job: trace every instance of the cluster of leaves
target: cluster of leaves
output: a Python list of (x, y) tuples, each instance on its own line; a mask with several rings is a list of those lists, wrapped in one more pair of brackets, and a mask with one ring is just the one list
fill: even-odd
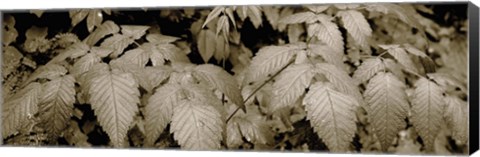
[[(160, 14), (174, 21), (182, 21), (179, 16), (195, 19), (190, 26), (191, 37), (176, 37), (163, 34), (152, 26), (140, 25), (123, 25), (111, 20), (104, 20), (101, 10), (77, 10), (69, 12), (72, 28), (86, 18), (88, 36), (82, 39), (70, 32), (60, 33), (49, 39), (48, 28), (33, 26), (25, 32), (26, 42), (16, 44), (15, 18), (5, 15), (3, 31), (3, 85), (4, 99), (2, 115), (2, 134), (7, 143), (18, 143), (34, 133), (49, 144), (59, 144), (59, 139), (65, 139), (69, 145), (92, 146), (87, 134), (97, 129), (109, 136), (109, 146), (118, 147), (142, 146), (147, 147), (168, 147), (179, 146), (185, 149), (201, 150), (220, 149), (286, 149), (287, 143), (300, 150), (328, 150), (333, 152), (372, 151), (407, 153), (436, 153), (467, 152), (452, 149), (468, 148), (467, 71), (451, 69), (466, 69), (466, 49), (461, 49), (464, 39), (455, 41), (448, 35), (440, 35), (444, 29), (416, 12), (430, 10), (424, 6), (400, 4), (333, 4), (298, 7), (254, 6), (216, 7), (211, 10), (203, 9), (165, 10)], [(264, 45), (255, 54), (244, 45), (240, 31), (249, 23), (256, 29), (269, 26), (278, 33), (286, 35), (288, 39), (278, 39), (277, 45)], [(204, 64), (193, 64), (188, 55), (196, 50)], [(38, 65), (32, 58), (39, 54), (47, 56), (48, 62)], [(432, 47), (446, 44), (452, 45), (451, 52)], [(94, 112), (94, 120), (85, 122), (85, 115)], [(406, 37), (396, 40), (390, 39), (400, 34), (405, 37), (405, 32), (415, 40)], [(311, 143), (312, 135), (323, 148)], [(297, 131), (304, 126), (311, 134)], [(105, 15), (117, 14), (105, 8)], [(81, 110), (82, 106), (89, 106), (92, 110)], [(231, 70), (226, 67), (227, 62), (234, 66)], [(38, 17), (42, 17), (42, 11), (35, 11)], [(182, 47), (185, 40), (192, 43)], [(458, 75), (451, 75), (450, 71), (457, 71)], [(432, 43), (427, 36), (435, 38)]]

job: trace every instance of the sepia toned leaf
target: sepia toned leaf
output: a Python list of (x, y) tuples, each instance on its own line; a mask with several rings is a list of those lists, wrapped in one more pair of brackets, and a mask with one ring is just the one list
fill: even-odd
[(273, 91), (275, 99), (273, 99), (271, 111), (273, 112), (282, 108), (286, 107), (290, 107), (294, 106), (296, 101), (305, 93), (305, 89), (309, 87), (314, 74), (314, 67), (310, 64), (296, 64), (298, 65), (293, 65), (287, 68), (278, 76), (278, 80), (274, 82), (273, 87)]
[(372, 34), (372, 29), (371, 29), (369, 24), (366, 20), (362, 13), (359, 12), (354, 10), (349, 10), (345, 11), (339, 11), (336, 16), (340, 16), (343, 23), (343, 25), (347, 31), (354, 39), (357, 43), (363, 47), (365, 47), (368, 45), (368, 41), (370, 37)]

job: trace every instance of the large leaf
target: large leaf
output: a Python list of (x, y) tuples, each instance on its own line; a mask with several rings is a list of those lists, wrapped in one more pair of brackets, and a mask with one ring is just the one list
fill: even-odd
[(235, 78), (231, 75), (221, 68), (210, 64), (204, 64), (197, 66), (194, 70), (193, 75), (210, 86), (215, 88), (221, 92), (225, 94), (226, 97), (245, 111), (245, 106), (243, 102), (243, 98), (240, 91), (239, 86), (235, 80)]
[(303, 101), (303, 103), (307, 112), (307, 118), (318, 135), (325, 143), (331, 152), (344, 152), (349, 150), (350, 143), (353, 139), (356, 129), (356, 122), (357, 120), (355, 115), (356, 109), (359, 105), (356, 100), (352, 97), (336, 91), (332, 85), (327, 83), (317, 82), (311, 86), (310, 90), (306, 95)]
[(264, 80), (267, 76), (272, 75), (286, 65), (287, 65), (297, 51), (301, 49), (301, 47), (297, 45), (286, 45), (284, 46), (269, 46), (261, 48), (257, 53), (257, 54), (252, 60), (252, 62), (247, 72), (245, 77), (244, 84), (247, 84), (251, 82)]
[(182, 100), (174, 109), (170, 131), (174, 133), (174, 137), (182, 148), (192, 150), (205, 150), (220, 149), (220, 144), (223, 138), (222, 135), (225, 124), (222, 120), (219, 112), (212, 106), (204, 104), (200, 101), (196, 100)]
[(468, 144), (469, 130), (469, 119), (468, 106), (467, 102), (464, 101), (457, 97), (451, 96), (446, 96), (445, 101), (447, 105), (446, 111), (445, 114), (445, 118), (448, 125), (451, 128), (452, 132), (452, 137), (460, 143), (464, 144)]
[(427, 150), (433, 150), (434, 144), (436, 137), (440, 131), (441, 127), (444, 122), (443, 117), (443, 112), (445, 108), (445, 103), (443, 95), (443, 90), (435, 83), (425, 78), (420, 78), (415, 84), (415, 90), (413, 95), (412, 104), (412, 115), (410, 119), (415, 129), (423, 140)]
[(155, 93), (149, 98), (148, 103), (145, 108), (145, 130), (146, 132), (145, 145), (152, 145), (157, 139), (171, 121), (173, 114), (173, 109), (175, 105), (178, 105), (183, 95), (181, 86), (174, 84), (167, 84), (157, 89)]
[(355, 10), (349, 10), (345, 11), (340, 11), (336, 14), (341, 17), (344, 26), (347, 30), (349, 34), (353, 37), (356, 42), (363, 47), (369, 46), (368, 45), (368, 39), (372, 34), (372, 29), (371, 29), (369, 24), (363, 15), (363, 14)]
[(27, 128), (29, 124), (31, 119), (38, 111), (38, 105), (42, 90), (42, 85), (39, 83), (33, 82), (35, 83), (31, 83), (20, 91), (9, 98), (6, 98), (2, 106), (2, 133), (3, 137), (7, 137), (7, 136), (21, 132)]
[(374, 128), (374, 132), (382, 145), (382, 149), (386, 151), (392, 143), (399, 131), (405, 129), (406, 125), (405, 118), (406, 120), (409, 108), (409, 104), (407, 100), (407, 96), (405, 92), (406, 85), (392, 74), (388, 73), (379, 72), (376, 76), (371, 79), (366, 87), (364, 94), (365, 100), (369, 107), (368, 113), (372, 127)]
[(325, 63), (320, 63), (316, 65), (316, 69), (318, 73), (325, 75), (328, 80), (335, 86), (337, 90), (343, 93), (353, 96), (358, 102), (358, 103), (363, 104), (363, 98), (357, 86), (357, 85), (356, 81), (349, 76), (344, 70), (340, 69), (335, 66), (331, 64)]
[(279, 109), (286, 107), (292, 107), (299, 98), (305, 93), (305, 89), (308, 88), (312, 79), (314, 74), (314, 70), (312, 64), (300, 64), (296, 65), (293, 65), (289, 67), (279, 75), (278, 80), (274, 82), (273, 87), (274, 97), (277, 99), (273, 99), (271, 111), (273, 112)]
[(116, 71), (104, 71), (103, 73), (92, 78), (92, 83), (89, 90), (90, 96), (90, 102), (100, 124), (109, 136), (112, 143), (115, 147), (120, 147), (124, 146), (125, 139), (128, 130), (132, 124), (133, 118), (138, 111), (139, 95), (138, 87), (132, 75), (128, 73), (123, 73)]
[(56, 136), (60, 135), (67, 125), (69, 120), (72, 115), (73, 109), (73, 105), (75, 102), (75, 82), (74, 77), (70, 75), (65, 75), (67, 76), (57, 78), (51, 81), (44, 84), (43, 91), (39, 106), (39, 111), (42, 122), (45, 124), (47, 132), (52, 135)]
[(359, 83), (363, 83), (367, 81), (371, 78), (377, 73), (381, 71), (386, 69), (385, 66), (383, 62), (380, 58), (370, 58), (372, 59), (367, 59), (363, 61), (363, 62), (357, 69), (354, 73), (353, 78), (359, 81)]

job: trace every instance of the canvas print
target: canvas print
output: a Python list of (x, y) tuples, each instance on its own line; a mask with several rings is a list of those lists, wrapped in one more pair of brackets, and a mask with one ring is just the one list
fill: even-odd
[(321, 4), (225, 6), (164, 8), (103, 8), (87, 9), (3, 11), (2, 16), (2, 97), (1, 128), (3, 145), (14, 146), (91, 148), (207, 150), (310, 152), (387, 154), (433, 154), (452, 155), (467, 154), (469, 149), (468, 70), (468, 32), (467, 3), (424, 4), (410, 3), (365, 3), (361, 4)]

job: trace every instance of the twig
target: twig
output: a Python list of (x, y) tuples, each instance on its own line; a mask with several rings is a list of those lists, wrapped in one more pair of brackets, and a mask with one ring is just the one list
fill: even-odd
[[(294, 62), (293, 58), (288, 64), (283, 67), (273, 75), (267, 80), (264, 82), (249, 95), (244, 101), (245, 104), (250, 98), (254, 96), (256, 92), (257, 92), (264, 86), (269, 82), (271, 81), (277, 76), (290, 65)], [(231, 114), (229, 116), (226, 121), (227, 124), (229, 120), (237, 113), (240, 108), (240, 106), (238, 106), (235, 111)]]

